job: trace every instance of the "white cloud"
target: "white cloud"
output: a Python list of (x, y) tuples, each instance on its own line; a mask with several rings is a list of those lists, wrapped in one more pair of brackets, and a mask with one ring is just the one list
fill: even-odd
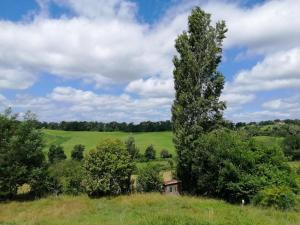
[(21, 70), (23, 69), (17, 68), (13, 69), (9, 68), (1, 68), (0, 66), (0, 89), (3, 88), (21, 89), (25, 89), (29, 87), (35, 82), (35, 75), (29, 72)]
[(300, 88), (300, 73), (299, 69), (300, 65), (300, 48), (294, 48), (288, 51), (283, 51), (268, 55), (263, 61), (258, 63), (253, 67), (249, 70), (242, 71), (236, 75), (233, 82), (227, 84), (226, 89), (227, 92), (231, 92), (242, 93), (249, 92), (264, 91), (287, 88)]
[(250, 102), (254, 100), (255, 99), (255, 95), (253, 94), (246, 94), (232, 93), (224, 92), (221, 96), (220, 100), (225, 101), (227, 105), (231, 108), (239, 107), (239, 106)]
[(162, 79), (158, 79), (150, 78), (146, 80), (142, 79), (141, 79), (130, 82), (126, 88), (125, 91), (129, 93), (135, 93), (142, 96), (163, 97), (173, 97), (174, 95), (174, 83), (173, 79), (164, 80)]
[(37, 114), (40, 120), (50, 121), (65, 120), (85, 120), (89, 121), (93, 120), (106, 121), (131, 121), (136, 122), (151, 119), (153, 120), (170, 119), (170, 107), (172, 103), (172, 98), (163, 97), (157, 98), (148, 97), (136, 99), (134, 99), (125, 94), (119, 96), (107, 95), (100, 95), (90, 91), (86, 91), (69, 87), (55, 87), (51, 93), (44, 97), (38, 97), (25, 95), (19, 96), (11, 102), (16, 109), (23, 112), (30, 109)]
[(215, 20), (219, 20), (222, 19), (226, 21), (229, 30), (227, 35), (228, 37), (225, 42), (226, 47), (239, 46), (248, 48), (252, 51), (265, 52), (287, 49), (300, 44), (300, 30), (296, 28), (300, 26), (299, 14), (300, 6), (300, 1), (290, 0), (273, 0), (258, 4), (251, 8), (241, 7), (238, 2), (234, 3), (227, 1), (210, 1), (203, 7), (207, 10), (212, 13)]

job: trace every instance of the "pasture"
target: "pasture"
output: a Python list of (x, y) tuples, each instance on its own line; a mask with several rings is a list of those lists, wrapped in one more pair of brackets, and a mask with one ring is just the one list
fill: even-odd
[(66, 154), (69, 158), (71, 151), (76, 144), (80, 144), (85, 145), (87, 151), (92, 149), (96, 147), (98, 143), (103, 140), (111, 138), (114, 139), (119, 139), (124, 141), (130, 136), (134, 136), (136, 144), (140, 151), (140, 153), (144, 153), (146, 147), (152, 143), (156, 151), (157, 156), (162, 149), (166, 149), (175, 156), (175, 150), (172, 141), (172, 132), (153, 132), (137, 133), (115, 132), (102, 132), (80, 131), (70, 131), (52, 130), (48, 130), (44, 129), (43, 132), (45, 137), (46, 143), (45, 151), (47, 151), (51, 144), (62, 145), (64, 148)]
[(179, 224), (194, 225), (296, 225), (300, 225), (300, 213), (293, 211), (284, 212), (275, 210), (270, 208), (266, 209), (250, 206), (232, 205), (219, 200), (182, 196), (167, 196), (159, 194), (139, 194), (128, 196), (122, 196), (111, 198), (90, 199), (86, 196), (79, 196), (75, 197), (67, 196), (51, 197), (30, 202), (13, 202), (0, 204), (0, 225), (33, 225), (37, 224), (50, 225), (94, 225), (98, 224), (113, 225), (175, 225)]

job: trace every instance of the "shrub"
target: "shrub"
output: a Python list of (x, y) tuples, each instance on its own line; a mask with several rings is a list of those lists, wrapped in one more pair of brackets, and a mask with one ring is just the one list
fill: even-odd
[(128, 193), (130, 190), (130, 180), (132, 172), (134, 169), (134, 165), (129, 154), (126, 149), (124, 144), (119, 140), (110, 140), (108, 139), (99, 144), (95, 150), (90, 151), (84, 163), (85, 173), (84, 185), (89, 196), (96, 197), (106, 195), (116, 195), (124, 193)]
[(161, 150), (160, 154), (161, 158), (172, 158), (172, 154), (169, 153), (168, 150), (162, 149), (164, 150)]
[(137, 190), (140, 192), (157, 192), (161, 191), (163, 187), (162, 182), (162, 177), (160, 174), (159, 168), (154, 165), (150, 165), (152, 164), (148, 165), (142, 169), (141, 169), (137, 178)]
[(84, 146), (79, 144), (80, 145), (75, 145), (71, 153), (71, 158), (74, 160), (81, 161), (83, 158), (83, 153), (85, 149), (85, 147)]
[(50, 163), (53, 163), (57, 161), (64, 160), (67, 158), (64, 152), (64, 150), (62, 146), (51, 145), (48, 152), (48, 159)]
[(132, 159), (134, 160), (138, 158), (139, 158), (139, 151), (135, 144), (135, 141), (133, 137), (129, 137), (125, 143), (126, 147), (127, 150)]
[(284, 150), (285, 155), (293, 160), (300, 160), (300, 136), (289, 136), (285, 138), (283, 142)]
[(84, 188), (82, 184), (83, 177), (84, 177), (83, 173), (82, 162), (71, 160), (66, 160), (64, 161), (59, 161), (56, 163), (52, 164), (49, 168), (49, 172), (50, 176), (58, 182), (60, 187), (60, 192), (64, 193), (65, 194), (77, 195), (84, 192)]
[(282, 186), (277, 186), (279, 187), (269, 187), (262, 190), (258, 192), (256, 196), (254, 197), (253, 202), (255, 205), (259, 205), (265, 207), (273, 207), (277, 209), (286, 210), (291, 209), (295, 206), (296, 202), (296, 195), (290, 188)]
[(147, 147), (145, 151), (144, 155), (147, 160), (152, 160), (156, 158), (156, 153), (154, 149), (153, 145), (151, 145)]
[(193, 191), (197, 194), (204, 194), (225, 199), (230, 202), (240, 202), (242, 198), (248, 202), (261, 190), (272, 185), (281, 185), (289, 187), (295, 193), (298, 189), (294, 176), (280, 148), (274, 146), (258, 144), (251, 139), (247, 139), (238, 133), (226, 130), (217, 130), (204, 135), (198, 138), (196, 151), (192, 153), (192, 163)]

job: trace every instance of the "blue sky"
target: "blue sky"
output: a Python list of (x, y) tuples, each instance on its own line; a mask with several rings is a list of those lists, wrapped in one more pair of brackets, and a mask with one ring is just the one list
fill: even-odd
[(213, 22), (222, 19), (226, 21), (229, 30), (224, 46), (224, 57), (220, 68), (226, 79), (226, 85), (221, 99), (227, 102), (227, 109), (224, 114), (227, 119), (235, 121), (255, 121), (273, 119), (299, 118), (300, 108), (300, 45), (300, 31), (294, 27), (300, 27), (300, 20), (297, 15), (300, 10), (300, 3), (290, 0), (267, 1), (249, 0), (208, 1), (204, 0), (113, 0), (109, 1), (99, 0), (1, 0), (0, 5), (0, 56), (0, 110), (10, 106), (21, 114), (27, 110), (31, 110), (37, 114), (40, 120), (52, 121), (71, 120), (86, 120), (139, 122), (145, 120), (163, 120), (170, 119), (170, 109), (173, 99), (172, 58), (175, 53), (174, 44), (175, 37), (186, 29), (187, 17), (194, 6), (198, 5), (211, 14)]

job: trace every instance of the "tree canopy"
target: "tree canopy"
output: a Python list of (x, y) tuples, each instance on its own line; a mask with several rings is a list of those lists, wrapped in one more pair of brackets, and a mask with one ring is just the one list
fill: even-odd
[(193, 186), (194, 181), (191, 176), (192, 162), (191, 153), (195, 151), (195, 142), (202, 133), (210, 131), (217, 127), (222, 121), (222, 112), (225, 108), (225, 103), (219, 100), (224, 84), (224, 77), (218, 70), (218, 65), (220, 64), (222, 56), (222, 44), (227, 30), (224, 21), (219, 22), (214, 26), (211, 25), (211, 15), (206, 13), (201, 8), (197, 7), (192, 10), (192, 12), (188, 19), (188, 30), (177, 37), (175, 46), (178, 54), (173, 60), (174, 66), (175, 98), (172, 109), (172, 118), (174, 133), (174, 142), (178, 157), (177, 174), (182, 181), (183, 189), (189, 191), (189, 187)]

